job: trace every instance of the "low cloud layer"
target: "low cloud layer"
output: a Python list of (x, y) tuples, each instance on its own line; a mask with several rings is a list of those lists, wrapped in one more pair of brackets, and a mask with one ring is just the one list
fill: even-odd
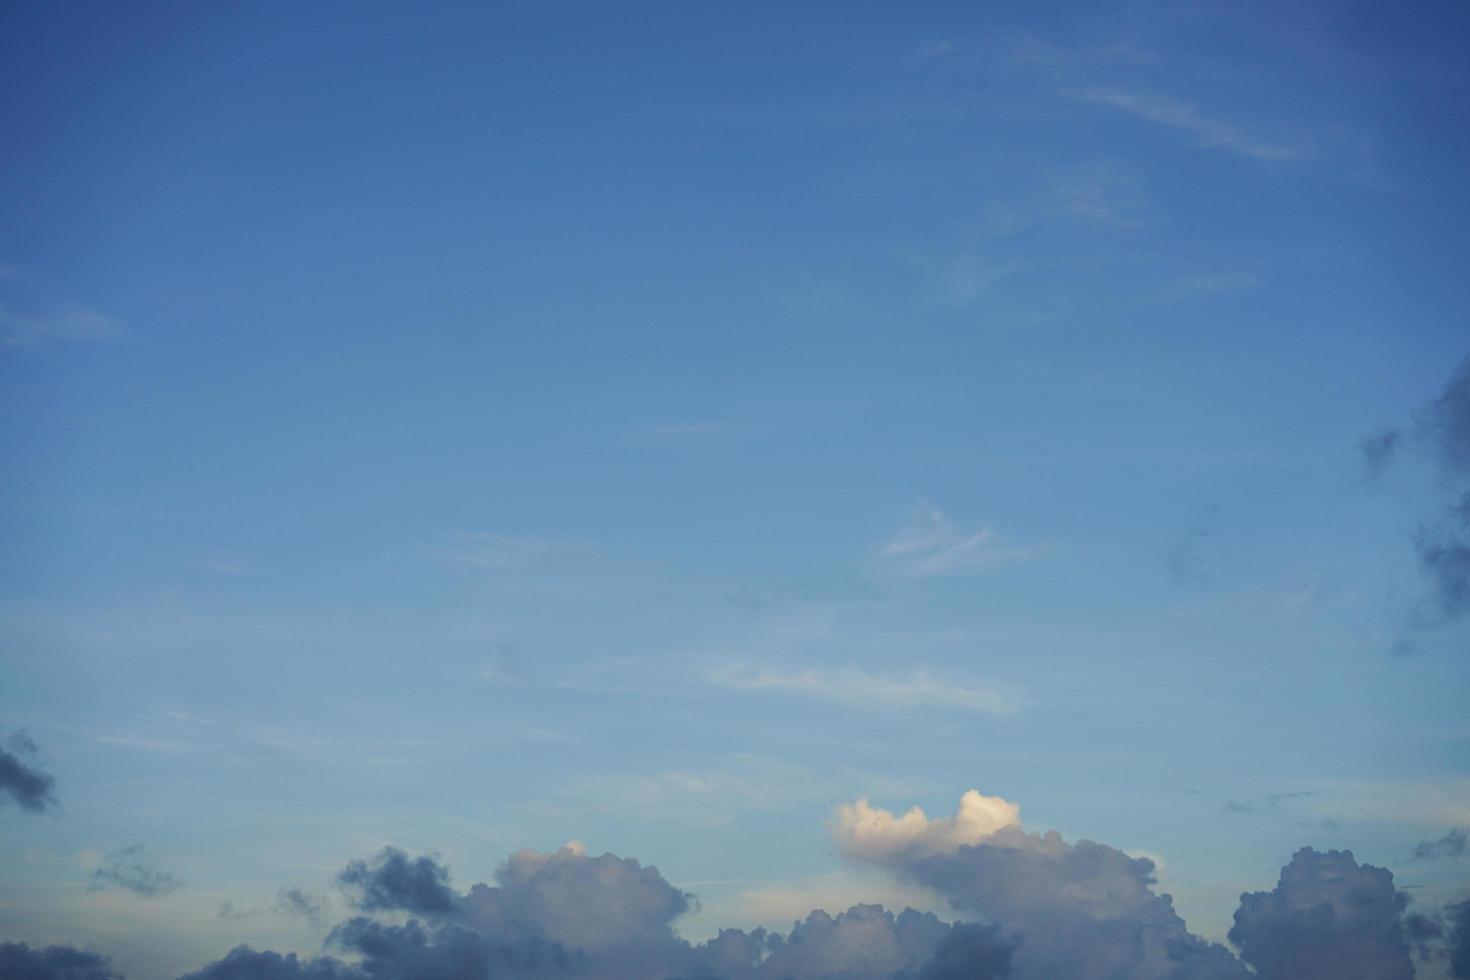
[(24, 943), (8, 943), (0, 943), (0, 976), (8, 980), (122, 980), (122, 975), (114, 971), (109, 960), (101, 955), (67, 946), (32, 947)]
[[(726, 928), (706, 943), (689, 943), (675, 929), (696, 898), (667, 881), (655, 867), (611, 854), (591, 855), (577, 842), (550, 853), (519, 851), (507, 858), (490, 881), (459, 891), (441, 860), (391, 847), (343, 867), (336, 880), (355, 913), (330, 929), (321, 954), (309, 957), (239, 946), (179, 980), (472, 980), (591, 977), (606, 980), (1246, 980), (1403, 980), (1415, 977), (1415, 961), (1441, 961), (1454, 978), (1470, 977), (1470, 903), (1416, 913), (1387, 870), (1358, 863), (1349, 851), (1298, 850), (1272, 890), (1243, 894), (1230, 937), (1234, 950), (1192, 934), (1156, 884), (1154, 862), (1103, 844), (1025, 830), (1016, 804), (970, 790), (953, 816), (932, 818), (916, 807), (900, 815), (860, 800), (837, 809), (832, 831), (844, 853), (945, 897), (959, 921), (948, 923), (932, 913), (859, 904), (835, 915), (815, 909), (784, 933)], [(0, 945), (0, 976), (25, 980), (117, 980), (116, 971), (96, 952)], [(106, 865), (111, 878), (151, 887), (161, 873), (135, 848), (128, 848)], [(322, 905), (301, 892), (310, 909)]]
[(1415, 975), (1405, 923), (1408, 895), (1395, 888), (1392, 874), (1385, 869), (1359, 864), (1348, 850), (1321, 853), (1305, 847), (1295, 854), (1272, 891), (1243, 894), (1229, 937), (1261, 980), (1411, 980)]

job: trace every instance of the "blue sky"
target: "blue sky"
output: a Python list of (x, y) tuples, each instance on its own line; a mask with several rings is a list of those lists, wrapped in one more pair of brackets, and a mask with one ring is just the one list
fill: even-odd
[[(701, 901), (678, 929), (700, 939), (724, 925), (783, 927), (815, 905), (944, 903), (915, 884), (844, 858), (830, 836), (834, 808), (856, 800), (943, 816), (970, 787), (1018, 803), (1026, 825), (1148, 854), (1193, 931), (1223, 941), (1241, 891), (1267, 887), (1297, 847), (1351, 848), (1432, 905), (1464, 893), (1464, 859), (1409, 859), (1416, 845), (1470, 822), (1469, 616), (1440, 600), (1417, 543), (1462, 490), (1470, 467), (1433, 411), (1469, 350), (1469, 18), (1459, 4), (1154, 4), (493, 5), (9, 5), (0, 26), (0, 727), (33, 740), (32, 764), (55, 776), (55, 806), (0, 808), (0, 938), (104, 947), (134, 977), (175, 976), (238, 944), (319, 950), (322, 924), (272, 911), (230, 918), (219, 907), (260, 908), (288, 884), (327, 894), (342, 864), (388, 844), (441, 854), (462, 883), (485, 879), (515, 849), (553, 851), (568, 840), (644, 860)], [(137, 844), (179, 885), (152, 896), (89, 886), (109, 856)], [(1388, 466), (1369, 466), (1362, 442), (1387, 428), (1402, 435)]]

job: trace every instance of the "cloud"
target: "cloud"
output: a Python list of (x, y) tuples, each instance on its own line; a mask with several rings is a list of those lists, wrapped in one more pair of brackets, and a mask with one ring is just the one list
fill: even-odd
[(1450, 923), (1450, 927), (1447, 939), (1447, 951), (1450, 963), (1451, 976), (1458, 978), (1470, 978), (1470, 899), (1447, 906), (1446, 913)]
[(1251, 135), (1230, 124), (1201, 115), (1192, 104), (1165, 95), (1125, 91), (1117, 89), (1093, 88), (1080, 93), (1083, 101), (1109, 107), (1159, 125), (1174, 129), (1192, 137), (1198, 146), (1220, 149), (1262, 161), (1281, 160), (1301, 156), (1300, 148), (1273, 143)]
[(1420, 842), (1413, 851), (1413, 858), (1418, 859), (1447, 858), (1458, 858), (1466, 852), (1467, 839), (1470, 835), (1466, 828), (1452, 828), (1442, 837), (1437, 840)]
[(223, 958), (184, 976), (178, 980), (367, 980), (363, 973), (331, 957), (320, 957), (302, 962), (294, 953), (284, 955), (271, 951), (256, 952), (247, 946), (242, 945), (233, 949)]
[(1416, 420), (1420, 432), (1436, 450), (1441, 465), (1447, 474), (1456, 477), (1470, 476), (1470, 356), (1460, 362), (1442, 390), (1421, 412)]
[(939, 945), (933, 957), (920, 972), (918, 980), (996, 980), (1010, 976), (1012, 959), (1020, 942), (1003, 936), (999, 927), (974, 924), (964, 924), (955, 926)]
[(338, 882), (350, 895), (354, 906), (366, 910), (401, 910), (422, 915), (441, 915), (454, 911), (457, 896), (450, 887), (448, 870), (433, 857), (423, 856), (411, 859), (403, 850), (390, 846), (383, 849), (372, 861), (353, 860), (339, 873)]
[(999, 715), (1014, 713), (1018, 706), (1014, 700), (983, 684), (936, 677), (924, 671), (914, 671), (904, 674), (873, 674), (856, 667), (836, 669), (809, 668), (786, 672), (752, 665), (725, 665), (709, 671), (705, 680), (717, 686), (738, 690), (768, 692), (828, 701), (859, 707), (892, 708), (941, 707)]
[(117, 340), (127, 333), (122, 325), (114, 319), (94, 311), (70, 305), (50, 313), (25, 313), (0, 307), (0, 343), (13, 347), (30, 347), (50, 342), (83, 343)]
[(693, 897), (669, 884), (653, 866), (645, 867), (632, 858), (619, 858), (609, 853), (590, 858), (581, 843), (573, 842), (551, 854), (522, 850), (511, 856), (495, 873), (496, 885), (476, 884), (462, 901), (466, 921), (496, 930), (513, 921), (533, 922), (548, 935), (569, 945), (594, 949), (614, 947), (630, 943), (664, 945), (674, 940), (672, 922), (691, 908)]
[(932, 914), (907, 909), (896, 916), (877, 905), (858, 904), (834, 917), (821, 910), (813, 910), (804, 921), (794, 925), (789, 935), (771, 942), (769, 956), (760, 966), (760, 974), (767, 977), (832, 976), (886, 976), (905, 973), (924, 964), (950, 932), (950, 927)]
[[(413, 857), (391, 846), (369, 859), (349, 862), (339, 877), (361, 911), (330, 929), (321, 955), (308, 958), (242, 946), (179, 980), (470, 980), (593, 977), (603, 980), (948, 980), (952, 978), (1037, 980), (1299, 980), (1412, 977), (1411, 946), (1426, 957), (1450, 960), (1454, 977), (1470, 976), (1470, 903), (1448, 906), (1442, 915), (1405, 916), (1407, 901), (1385, 870), (1358, 865), (1348, 852), (1298, 851), (1273, 891), (1243, 895), (1231, 935), (1243, 957), (1190, 933), (1167, 895), (1155, 893), (1155, 861), (1091, 841), (1065, 842), (1058, 834), (1025, 832), (1014, 804), (970, 791), (954, 817), (930, 820), (917, 808), (900, 817), (862, 802), (840, 809), (835, 831), (846, 852), (944, 896), (962, 920), (949, 924), (931, 912), (858, 903), (835, 915), (818, 908), (795, 921), (788, 933), (725, 928), (705, 943), (690, 943), (675, 932), (674, 923), (695, 906), (694, 898), (639, 861), (610, 854), (593, 857), (575, 843), (550, 853), (522, 850), (507, 858), (493, 878), (460, 894), (450, 886), (450, 870), (432, 856)], [(105, 958), (67, 948), (36, 949), (0, 945), (0, 976), (34, 980), (114, 980)]]
[(12, 734), (7, 740), (7, 747), (0, 747), (0, 799), (8, 795), (20, 808), (36, 812), (40, 812), (57, 805), (53, 794), (54, 778), (31, 762), (25, 760), (37, 755), (37, 746), (23, 730)]
[[(835, 916), (815, 909), (786, 934), (727, 929), (705, 944), (691, 944), (674, 933), (671, 923), (693, 907), (693, 897), (668, 883), (655, 868), (607, 853), (594, 858), (575, 842), (552, 853), (521, 851), (510, 856), (496, 872), (494, 884), (478, 884), (462, 895), (449, 890), (449, 870), (430, 857), (413, 858), (393, 847), (368, 860), (351, 862), (339, 877), (373, 912), (395, 917), (390, 922), (371, 914), (357, 915), (334, 927), (325, 944), (332, 953), (310, 959), (241, 947), (182, 980), (486, 980), (491, 977), (594, 976), (602, 980), (659, 980), (679, 976), (736, 980), (779, 980), (790, 977), (836, 980), (887, 980), (897, 974), (912, 976), (929, 964), (937, 949), (945, 953), (941, 967), (972, 957), (978, 966), (1004, 961), (1006, 942), (982, 930), (949, 947), (940, 946), (952, 928), (931, 913), (908, 909), (896, 915), (874, 905), (857, 905)], [(426, 913), (403, 921), (396, 916), (418, 909)]]
[(1415, 975), (1403, 917), (1409, 897), (1394, 887), (1392, 872), (1369, 865), (1359, 865), (1350, 851), (1321, 852), (1302, 847), (1284, 869), (1274, 890), (1244, 894), (1228, 937), (1241, 951), (1241, 958), (1255, 969), (1259, 980), (1411, 980)]
[(118, 887), (145, 897), (155, 897), (170, 893), (179, 887), (180, 883), (176, 877), (162, 868), (157, 860), (147, 855), (141, 844), (134, 844), (109, 854), (102, 866), (94, 871), (88, 891), (100, 891)]
[(1470, 491), (1459, 502), (1448, 509), (1440, 519), (1421, 528), (1415, 537), (1415, 548), (1421, 568), (1431, 581), (1439, 614), (1445, 619), (1455, 619), (1470, 612)]
[(1202, 509), (1186, 527), (1182, 538), (1168, 550), (1165, 557), (1166, 567), (1174, 581), (1182, 585), (1203, 585), (1209, 583), (1212, 577), (1205, 555), (1205, 543), (1212, 537), (1219, 523), (1219, 509), (1212, 505)]
[(301, 917), (320, 925), (327, 903), (325, 897), (307, 891), (298, 887), (282, 887), (269, 907), (262, 905), (240, 906), (230, 899), (221, 903), (216, 916), (223, 919), (241, 920), (254, 918), (269, 914)]
[(833, 833), (843, 852), (850, 856), (885, 864), (953, 851), (961, 845), (977, 844), (1004, 828), (1020, 825), (1019, 806), (1001, 798), (985, 796), (972, 788), (962, 796), (955, 816), (931, 819), (917, 805), (901, 816), (879, 807), (873, 807), (865, 797), (837, 808)]
[(1396, 458), (1403, 444), (1403, 433), (1395, 428), (1386, 428), (1377, 432), (1369, 434), (1361, 440), (1360, 445), (1365, 472), (1370, 477), (1375, 478), (1381, 475)]
[(934, 505), (926, 503), (918, 508), (909, 523), (884, 545), (877, 557), (879, 564), (894, 574), (909, 577), (926, 577), (970, 573), (991, 570), (1001, 565), (1036, 557), (1037, 551), (1005, 543), (989, 526), (970, 531), (960, 530)]
[(279, 890), (273, 907), (277, 911), (285, 914), (299, 916), (319, 923), (326, 903), (323, 897), (304, 890), (298, 887), (284, 887)]
[[(1229, 950), (1191, 935), (1167, 896), (1153, 893), (1154, 863), (1092, 841), (1069, 844), (1053, 831), (1042, 836), (1022, 831), (1014, 805), (970, 791), (953, 823), (928, 821), (921, 811), (910, 811), (905, 829), (886, 810), (867, 820), (860, 819), (873, 810), (862, 802), (840, 810), (835, 835), (847, 853), (873, 861), (944, 895), (958, 912), (980, 918), (1019, 938), (1013, 973), (1020, 980), (1099, 980), (1116, 977), (1204, 980), (1244, 980), (1249, 976)], [(868, 846), (850, 847), (851, 827), (872, 827), (857, 838)], [(968, 813), (982, 815), (977, 819), (962, 819)]]
[(66, 946), (32, 947), (24, 943), (0, 942), (0, 976), (8, 980), (123, 980), (122, 975), (113, 969), (108, 958), (95, 953)]
[[(1419, 444), (1425, 447), (1451, 492), (1451, 499), (1438, 514), (1422, 521), (1412, 540), (1421, 571), (1432, 586), (1433, 615), (1420, 616), (1414, 627), (1421, 630), (1470, 615), (1470, 356), (1458, 364), (1439, 393), (1416, 413), (1412, 432)], [(1364, 460), (1371, 474), (1379, 473), (1396, 455), (1405, 431), (1390, 427), (1371, 435), (1363, 441)], [(1412, 650), (1414, 643), (1406, 637), (1397, 641), (1396, 650)]]

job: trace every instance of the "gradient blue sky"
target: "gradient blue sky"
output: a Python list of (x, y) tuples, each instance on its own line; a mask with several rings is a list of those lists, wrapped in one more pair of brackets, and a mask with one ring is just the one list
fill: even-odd
[[(1470, 15), (1463, 4), (1137, 4), (463, 5), (7, 3), (0, 33), (0, 729), (28, 731), (56, 784), (55, 811), (0, 810), (0, 913), (8, 938), (104, 945), (135, 977), (170, 976), (241, 942), (313, 950), (322, 930), (296, 917), (220, 918), (220, 903), (266, 904), (284, 883), (324, 890), (344, 861), (389, 842), (442, 853), (463, 881), (483, 880), (509, 851), (576, 840), (650, 862), (703, 903), (682, 931), (786, 921), (816, 904), (920, 895), (837, 857), (826, 827), (834, 806), (857, 799), (948, 814), (969, 787), (1019, 802), (1026, 822), (1161, 857), (1162, 883), (1196, 932), (1222, 939), (1241, 890), (1266, 886), (1297, 846), (1349, 847), (1437, 901), (1464, 887), (1463, 863), (1407, 860), (1416, 843), (1470, 822), (1470, 621), (1437, 615), (1412, 542), (1450, 493), (1431, 447), (1413, 439), (1381, 474), (1366, 469), (1360, 441), (1386, 426), (1411, 427), (1469, 351)], [(137, 843), (182, 884), (165, 896), (86, 890), (99, 860)]]

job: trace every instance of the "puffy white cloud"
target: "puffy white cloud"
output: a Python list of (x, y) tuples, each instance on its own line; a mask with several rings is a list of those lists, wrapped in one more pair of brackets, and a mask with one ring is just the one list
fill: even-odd
[(918, 805), (900, 816), (871, 804), (865, 798), (837, 807), (834, 834), (843, 851), (848, 855), (878, 862), (905, 860), (952, 852), (961, 846), (977, 844), (1004, 828), (1020, 826), (1019, 806), (999, 797), (989, 797), (972, 788), (962, 796), (956, 815), (930, 819)]

